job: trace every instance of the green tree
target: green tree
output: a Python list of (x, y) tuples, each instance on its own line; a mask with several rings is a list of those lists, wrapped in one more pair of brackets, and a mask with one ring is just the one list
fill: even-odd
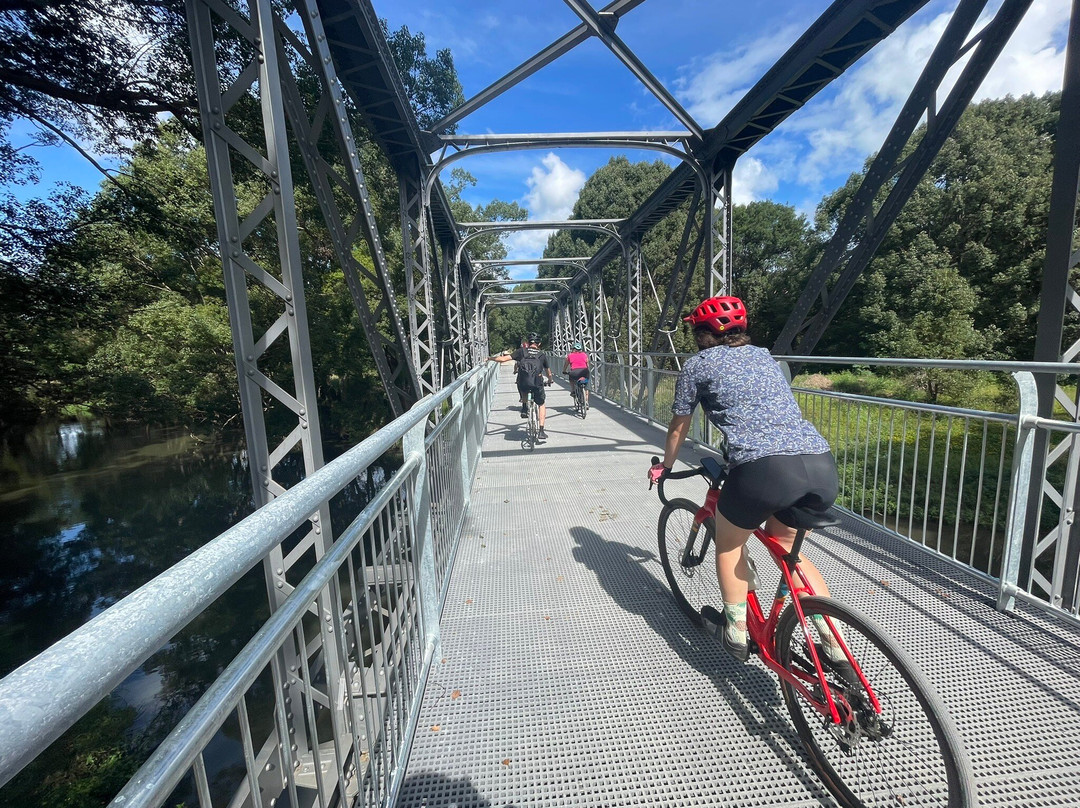
[(750, 314), (750, 329), (755, 342), (761, 345), (771, 345), (785, 322), (789, 312), (793, 285), (805, 279), (808, 263), (817, 245), (811, 226), (793, 207), (769, 201), (757, 201), (742, 205), (734, 205), (732, 211), (732, 290), (744, 300)]
[[(841, 311), (818, 346), (818, 352), (853, 355), (883, 351), (942, 358), (1002, 358), (1026, 360), (1032, 357), (1044, 254), (1053, 150), (1061, 94), (984, 101), (968, 108), (888, 232), (874, 259), (854, 286)], [(815, 223), (821, 238), (832, 230), (858, 185), (861, 176), (857, 175), (820, 203)], [(921, 327), (908, 334), (918, 314)]]

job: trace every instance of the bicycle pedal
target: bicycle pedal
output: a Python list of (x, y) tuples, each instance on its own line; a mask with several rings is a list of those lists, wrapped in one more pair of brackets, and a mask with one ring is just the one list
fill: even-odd
[(703, 622), (703, 628), (708, 635), (718, 637), (726, 625), (726, 621), (723, 614), (710, 605), (706, 605), (701, 608), (700, 612)]

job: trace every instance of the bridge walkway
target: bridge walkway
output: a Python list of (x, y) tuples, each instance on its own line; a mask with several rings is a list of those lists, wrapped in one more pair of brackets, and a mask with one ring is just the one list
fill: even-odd
[[(525, 452), (510, 368), (503, 368), (442, 620), (442, 648), (428, 681), (399, 807), (468, 806), (817, 806), (834, 804), (805, 764), (775, 679), (756, 662), (740, 666), (682, 616), (669, 594), (656, 548), (655, 527), (660, 505), (643, 480), (664, 436), (661, 429), (596, 399), (585, 422), (573, 416), (566, 386), (550, 388), (546, 443)], [(852, 518), (816, 537), (810, 550), (837, 596), (883, 621), (934, 681), (967, 743), (982, 806), (1080, 806), (1080, 633), (1021, 606), (1014, 617), (994, 611), (995, 585), (926, 554), (888, 534)], [(758, 564), (766, 588), (775, 585), (775, 570)], [(696, 458), (691, 446), (682, 459)]]

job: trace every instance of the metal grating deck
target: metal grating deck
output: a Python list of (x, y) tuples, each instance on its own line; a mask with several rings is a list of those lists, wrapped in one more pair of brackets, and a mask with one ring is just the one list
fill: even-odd
[[(574, 417), (566, 388), (549, 388), (548, 439), (529, 454), (520, 445), (523, 429), (509, 367), (503, 369), (442, 620), (442, 650), (429, 679), (398, 808), (477, 808), (484, 806), (801, 806), (834, 805), (805, 764), (775, 679), (755, 662), (741, 666), (685, 621), (668, 592), (654, 543), (660, 503), (645, 481), (646, 468), (663, 441), (663, 430), (596, 400), (585, 422)], [(1013, 618), (995, 611), (993, 586), (852, 519), (812, 541), (809, 550), (838, 597), (873, 614), (910, 651), (936, 685), (966, 741), (982, 806), (1080, 806), (1080, 634), (1023, 606)], [(775, 585), (775, 569), (758, 559), (764, 589)], [(696, 480), (670, 486), (698, 498), (704, 487)]]

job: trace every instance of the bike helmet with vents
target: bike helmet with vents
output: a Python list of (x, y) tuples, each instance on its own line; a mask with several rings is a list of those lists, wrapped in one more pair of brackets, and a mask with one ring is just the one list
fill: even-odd
[(581, 351), (583, 350), (583, 346), (581, 342), (579, 341), (575, 341), (572, 346), (573, 350), (577, 351)]
[(746, 309), (741, 299), (733, 296), (718, 296), (704, 300), (694, 311), (690, 316), (683, 318), (685, 322), (690, 322), (694, 327), (704, 326), (716, 333), (721, 333), (739, 330), (746, 331), (748, 322)]
[(540, 344), (540, 338), (539, 334), (535, 332), (531, 332), (528, 336), (528, 342), (531, 344)]

